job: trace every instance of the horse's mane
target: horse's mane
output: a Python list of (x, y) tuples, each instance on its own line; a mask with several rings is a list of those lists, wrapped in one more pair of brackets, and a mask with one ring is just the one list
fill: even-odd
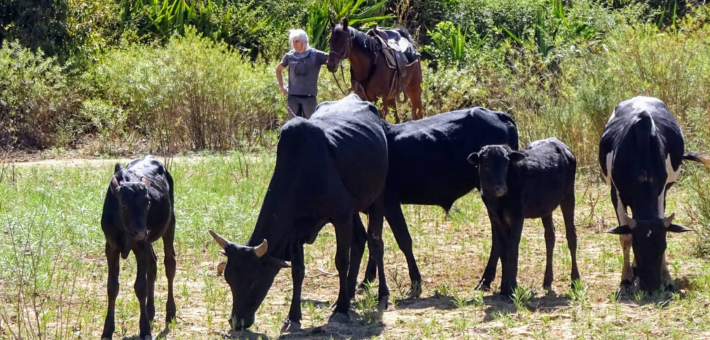
[(375, 60), (377, 54), (381, 48), (379, 44), (375, 43), (373, 38), (360, 31), (357, 30), (351, 27), (348, 27), (348, 31), (351, 38), (353, 48), (365, 53), (373, 60)]

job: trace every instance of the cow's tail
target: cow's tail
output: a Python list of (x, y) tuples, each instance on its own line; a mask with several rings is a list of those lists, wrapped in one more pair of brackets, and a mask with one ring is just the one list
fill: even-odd
[(508, 145), (511, 149), (515, 150), (519, 150), (519, 137), (518, 133), (517, 126), (514, 120), (509, 114), (501, 112), (496, 112), (497, 116), (498, 116), (499, 120), (505, 123), (507, 127)]
[(638, 119), (633, 126), (634, 134), (636, 138), (636, 151), (640, 157), (648, 157), (650, 148), (650, 138), (656, 134), (652, 118), (648, 112), (644, 111), (638, 114)]
[(698, 162), (703, 164), (707, 167), (710, 167), (710, 157), (706, 155), (703, 155), (698, 152), (693, 151), (695, 152), (689, 152), (683, 155), (683, 159)]

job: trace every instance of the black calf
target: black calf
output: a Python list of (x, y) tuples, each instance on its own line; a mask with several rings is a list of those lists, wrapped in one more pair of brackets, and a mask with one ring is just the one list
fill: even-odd
[(176, 268), (175, 254), (173, 246), (175, 228), (173, 184), (172, 178), (163, 165), (150, 156), (134, 160), (125, 168), (117, 163), (106, 194), (101, 223), (106, 239), (105, 251), (109, 268), (107, 289), (109, 306), (101, 339), (111, 339), (115, 329), (115, 301), (119, 291), (119, 254), (125, 259), (133, 250), (137, 263), (137, 275), (134, 288), (140, 307), (140, 339), (151, 338), (151, 330), (150, 323), (155, 317), (154, 296), (154, 288), (157, 272), (157, 258), (153, 250), (151, 243), (162, 237), (164, 245), (166, 275), (168, 279), (168, 298), (166, 306), (166, 325), (175, 319), (176, 309), (173, 294), (173, 284)]
[(567, 146), (555, 138), (532, 142), (527, 149), (518, 152), (505, 145), (493, 145), (483, 147), (480, 152), (471, 154), (468, 158), (469, 162), (477, 167), (480, 180), (482, 197), (488, 211), (491, 224), (493, 238), (491, 255), (478, 287), (487, 290), (495, 276), (499, 256), (502, 263), (502, 271), (501, 294), (510, 296), (517, 285), (518, 257), (518, 250), (524, 218), (541, 218), (545, 229), (547, 260), (543, 287), (550, 290), (553, 279), (552, 260), (555, 238), (552, 213), (560, 205), (564, 217), (567, 239), (572, 261), (572, 281), (580, 278), (576, 260), (577, 237), (574, 222), (574, 183), (576, 171), (576, 159)]

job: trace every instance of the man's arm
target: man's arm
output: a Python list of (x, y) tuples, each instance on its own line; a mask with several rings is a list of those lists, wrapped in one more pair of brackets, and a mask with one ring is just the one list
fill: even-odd
[(282, 60), (275, 70), (278, 83), (280, 89), (283, 94), (288, 94), (288, 90), (284, 87), (283, 82), (283, 77), (282, 75), (283, 71), (288, 64), (288, 57), (286, 54), (282, 59)]
[(319, 50), (316, 50), (317, 56), (316, 54), (316, 59), (319, 65), (321, 65), (326, 64), (328, 60), (329, 54)]

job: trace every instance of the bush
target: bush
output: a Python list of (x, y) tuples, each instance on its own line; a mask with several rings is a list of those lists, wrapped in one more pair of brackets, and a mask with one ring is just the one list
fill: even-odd
[(35, 53), (15, 42), (4, 41), (0, 50), (0, 145), (36, 149), (40, 149), (53, 145), (66, 145), (71, 141), (76, 131), (78, 123), (74, 121), (78, 103), (76, 93), (70, 89), (66, 75), (62, 71), (62, 67), (58, 66), (55, 58), (45, 58), (41, 50)]
[[(284, 99), (278, 90), (272, 68), (264, 62), (251, 63), (240, 54), (231, 50), (225, 45), (200, 36), (194, 29), (188, 28), (184, 37), (174, 36), (164, 48), (135, 44), (129, 45), (122, 49), (113, 49), (106, 54), (102, 63), (94, 68), (87, 77), (96, 87), (95, 97), (100, 98), (106, 102), (85, 102), (85, 112), (99, 130), (108, 128), (112, 132), (124, 130), (131, 134), (148, 135), (154, 146), (166, 152), (166, 147), (195, 150), (206, 149), (222, 150), (251, 146), (261, 141), (262, 134), (277, 127), (278, 117), (285, 117)], [(101, 118), (109, 115), (121, 115), (119, 119)], [(113, 125), (105, 123), (113, 120)]]

